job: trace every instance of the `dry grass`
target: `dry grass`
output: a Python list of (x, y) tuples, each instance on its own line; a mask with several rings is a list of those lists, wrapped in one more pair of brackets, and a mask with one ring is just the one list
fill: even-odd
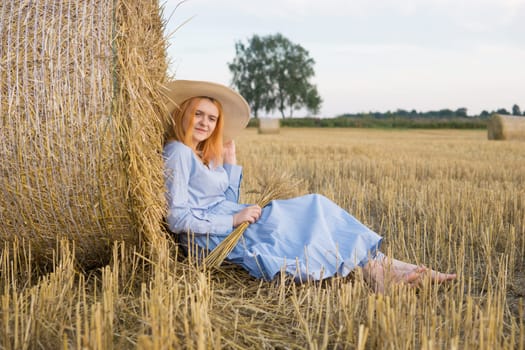
[(245, 165), (243, 198), (254, 203), (258, 195), (249, 191), (258, 188), (257, 178), (263, 169), (280, 169), (306, 181), (309, 192), (319, 192), (331, 198), (385, 237), (384, 251), (398, 258), (461, 274), (459, 280), (447, 286), (428, 285), (417, 291), (399, 287), (382, 296), (371, 294), (359, 272), (346, 279), (335, 278), (324, 282), (295, 285), (285, 278), (269, 283), (255, 280), (238, 267), (225, 264), (215, 270), (202, 270), (192, 261), (180, 255), (176, 245), (169, 240), (157, 240), (154, 255), (121, 243), (113, 248), (111, 264), (88, 273), (76, 269), (72, 243), (64, 241), (57, 247), (53, 273), (35, 277), (29, 269), (30, 251), (26, 244), (15, 241), (12, 249), (4, 248), (0, 263), (0, 348), (11, 349), (53, 348), (140, 349), (270, 348), (431, 349), (523, 349), (525, 344), (523, 295), (525, 288), (524, 264), (525, 248), (525, 151), (519, 142), (494, 143), (487, 141), (485, 133), (476, 131), (401, 131), (284, 129), (278, 135), (258, 135), (256, 130), (248, 130), (237, 140), (238, 160)]

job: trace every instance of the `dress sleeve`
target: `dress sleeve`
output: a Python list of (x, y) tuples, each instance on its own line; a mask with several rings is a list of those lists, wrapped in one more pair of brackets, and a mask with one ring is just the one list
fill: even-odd
[(191, 209), (189, 203), (189, 182), (194, 163), (191, 150), (181, 145), (174, 145), (174, 147), (165, 148), (165, 180), (167, 191), (168, 212), (167, 221), (170, 230), (177, 233), (190, 231), (194, 233), (204, 233), (222, 232), (232, 230), (233, 222), (233, 216), (229, 215), (203, 215), (200, 211)]
[(237, 165), (227, 164), (225, 163), (223, 166), (228, 176), (229, 184), (228, 188), (225, 192), (226, 199), (235, 202), (239, 202), (240, 187), (242, 179), (242, 167)]

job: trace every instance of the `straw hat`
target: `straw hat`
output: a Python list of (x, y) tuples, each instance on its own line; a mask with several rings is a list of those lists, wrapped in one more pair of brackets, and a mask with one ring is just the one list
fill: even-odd
[(205, 81), (183, 80), (175, 80), (165, 85), (166, 89), (165, 95), (167, 99), (167, 107), (170, 113), (174, 111), (181, 103), (190, 98), (201, 96), (210, 97), (220, 102), (223, 108), (224, 120), (224, 141), (232, 140), (242, 129), (246, 127), (250, 117), (250, 107), (244, 98), (239, 94), (227, 86), (212, 82)]

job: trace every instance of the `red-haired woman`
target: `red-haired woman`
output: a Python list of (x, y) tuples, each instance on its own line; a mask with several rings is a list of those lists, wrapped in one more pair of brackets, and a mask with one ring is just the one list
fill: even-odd
[(228, 87), (210, 82), (178, 80), (168, 84), (169, 108), (172, 112), (172, 124), (168, 131), (164, 149), (168, 206), (167, 222), (171, 231), (177, 233), (184, 246), (190, 247), (195, 244), (205, 252), (214, 249), (232, 230), (243, 222), (250, 222), (240, 241), (226, 259), (243, 267), (254, 277), (271, 280), (282, 272), (300, 282), (318, 280), (336, 275), (345, 276), (357, 268), (362, 268), (365, 277), (375, 291), (382, 293), (390, 282), (418, 284), (426, 274), (439, 283), (457, 278), (455, 274), (446, 274), (385, 257), (379, 250), (382, 238), (340, 207), (322, 195), (312, 194), (285, 200), (275, 200), (265, 207), (238, 203), (242, 169), (236, 162), (235, 145), (233, 141), (235, 134), (246, 126), (249, 118), (249, 108), (244, 98)]

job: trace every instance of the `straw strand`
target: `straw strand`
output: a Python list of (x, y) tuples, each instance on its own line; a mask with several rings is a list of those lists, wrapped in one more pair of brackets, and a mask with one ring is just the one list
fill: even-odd
[[(301, 187), (302, 180), (293, 180), (288, 174), (280, 174), (282, 175), (272, 177), (266, 180), (262, 185), (263, 190), (256, 204), (262, 208), (268, 205), (272, 200), (289, 198), (297, 194), (297, 190)], [(215, 268), (221, 265), (224, 260), (234, 248), (239, 241), (245, 231), (249, 227), (249, 222), (243, 222), (238, 226), (209, 254), (205, 257), (203, 266), (206, 268)]]

